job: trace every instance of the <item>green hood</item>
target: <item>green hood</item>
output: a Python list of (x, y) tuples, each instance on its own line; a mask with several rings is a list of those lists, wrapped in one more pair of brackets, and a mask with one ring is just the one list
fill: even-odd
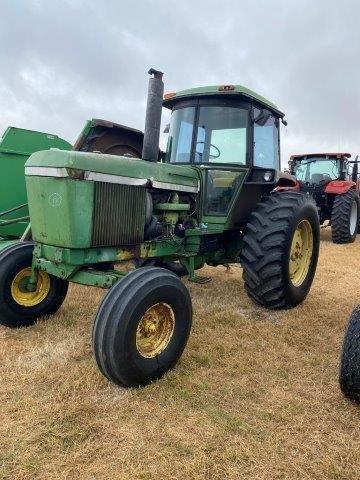
[[(190, 187), (188, 191), (198, 191), (199, 175), (197, 169), (190, 166), (184, 166), (169, 164), (155, 163), (133, 158), (102, 154), (71, 151), (65, 151), (53, 149), (49, 151), (43, 151), (37, 152), (30, 156), (25, 166), (25, 174), (38, 176), (83, 178), (88, 180), (111, 181), (111, 177), (108, 176), (120, 177), (139, 180), (136, 185), (151, 185), (153, 182), (155, 188), (166, 188), (155, 184), (160, 183), (173, 185), (176, 191), (176, 186), (181, 186)], [(121, 183), (121, 181), (117, 182), (117, 178), (113, 178), (114, 183)]]

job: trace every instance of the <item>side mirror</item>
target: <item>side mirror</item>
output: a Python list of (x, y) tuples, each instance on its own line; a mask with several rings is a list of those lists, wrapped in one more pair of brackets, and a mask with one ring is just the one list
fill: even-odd
[(169, 133), (170, 128), (170, 124), (168, 123), (165, 127), (163, 133)]

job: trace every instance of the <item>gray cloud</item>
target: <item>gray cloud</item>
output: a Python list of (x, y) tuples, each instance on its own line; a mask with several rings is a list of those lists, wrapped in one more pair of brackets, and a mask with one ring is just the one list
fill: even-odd
[(360, 38), (359, 32), (360, 4), (356, 1), (296, 1), (291, 0), (223, 1), (144, 1), (132, 3), (112, 0), (102, 2), (74, 0), (48, 2), (44, 0), (1, 1), (0, 34), (0, 102), (1, 108), (0, 131), (11, 125), (57, 133), (70, 141), (74, 141), (87, 118), (100, 117), (143, 129), (148, 67), (153, 66), (165, 71), (166, 89), (173, 90), (206, 84), (241, 83), (271, 99), (286, 113), (290, 125), (282, 132), (282, 151), (283, 163), (294, 152), (344, 149), (358, 153), (358, 121), (360, 106), (359, 66)]

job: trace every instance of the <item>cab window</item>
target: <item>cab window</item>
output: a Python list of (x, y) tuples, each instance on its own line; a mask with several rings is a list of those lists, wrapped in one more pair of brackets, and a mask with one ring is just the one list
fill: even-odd
[(195, 149), (195, 163), (241, 164), (246, 165), (247, 151), (248, 110), (233, 107), (213, 106), (206, 106), (200, 108), (196, 142)]
[(269, 110), (254, 108), (253, 115), (254, 113), (254, 143), (253, 164), (258, 167), (280, 169), (279, 140), (279, 119), (273, 116)]
[(165, 161), (172, 163), (186, 163), (190, 162), (191, 154), (192, 140), (195, 116), (195, 107), (189, 107), (185, 108), (181, 108), (173, 111), (171, 118), (171, 122), (170, 127)]

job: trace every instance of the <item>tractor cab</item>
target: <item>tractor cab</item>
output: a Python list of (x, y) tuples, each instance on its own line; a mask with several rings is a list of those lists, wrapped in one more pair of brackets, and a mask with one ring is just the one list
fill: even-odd
[[(195, 88), (174, 93), (165, 94), (163, 106), (172, 110), (168, 141), (165, 156), (165, 163), (180, 165), (189, 165), (198, 170), (202, 185), (203, 222), (211, 222), (213, 217), (226, 217), (235, 201), (242, 210), (248, 202), (237, 202), (240, 189), (242, 200), (249, 194), (248, 185), (268, 186), (270, 192), (279, 178), (280, 164), (279, 125), (284, 115), (275, 105), (263, 97), (240, 85), (224, 85)], [(251, 188), (252, 195), (256, 195), (256, 189)], [(260, 196), (260, 187), (257, 192)], [(286, 179), (291, 183), (291, 179)]]
[(296, 178), (301, 185), (309, 187), (311, 190), (320, 188), (324, 189), (329, 182), (337, 180), (352, 180), (352, 174), (357, 174), (357, 159), (354, 163), (349, 161), (351, 154), (347, 153), (317, 153), (315, 154), (292, 155), (289, 163), (290, 171)]

